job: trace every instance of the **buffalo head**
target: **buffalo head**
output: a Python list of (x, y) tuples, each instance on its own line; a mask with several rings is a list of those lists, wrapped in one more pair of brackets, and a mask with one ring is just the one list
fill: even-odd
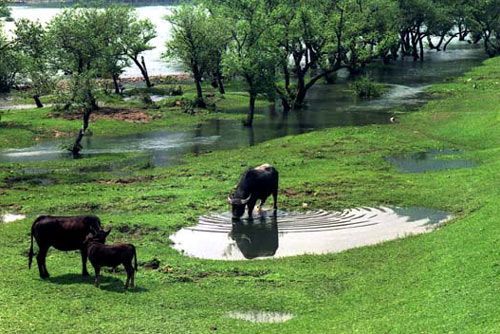
[(229, 196), (228, 199), (227, 199), (232, 208), (232, 215), (233, 219), (238, 219), (242, 217), (245, 212), (245, 208), (247, 204), (251, 198), (251, 193), (247, 198), (243, 199), (239, 198), (234, 198), (233, 196)]

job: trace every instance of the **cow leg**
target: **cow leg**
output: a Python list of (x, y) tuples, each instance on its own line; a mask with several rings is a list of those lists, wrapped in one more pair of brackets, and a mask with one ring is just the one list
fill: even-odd
[(266, 201), (265, 197), (264, 199), (261, 199), (260, 202), (258, 209), (259, 214), (262, 214), (263, 207)]
[(82, 276), (89, 276), (89, 275), (86, 264), (87, 264), (87, 252), (86, 248), (81, 248), (83, 249), (80, 249), (82, 261)]
[(98, 266), (96, 266), (94, 267), (95, 273), (95, 280), (94, 285), (97, 287), (99, 287), (100, 281), (100, 269), (102, 269)]
[(251, 220), (253, 219), (253, 212), (256, 202), (256, 200), (251, 200), (247, 203), (248, 215), (248, 219)]
[(278, 209), (277, 204), (278, 192), (277, 188), (274, 192), (273, 190), (273, 208), (275, 215), (277, 212), (277, 207)]
[(133, 279), (134, 271), (133, 267), (131, 263), (124, 263), (124, 265), (127, 275), (127, 277), (125, 285), (125, 289), (127, 289), (129, 287), (129, 283), (130, 283), (130, 287), (134, 288)]
[(46, 267), (46, 258), (49, 247), (45, 246), (39, 246), (39, 250), (36, 258), (39, 270), (39, 274), (42, 279), (48, 278), (49, 274)]

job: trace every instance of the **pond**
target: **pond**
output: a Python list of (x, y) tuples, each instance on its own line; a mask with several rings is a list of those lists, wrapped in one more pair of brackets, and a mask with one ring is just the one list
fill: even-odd
[(339, 212), (317, 211), (303, 212), (288, 212), (280, 211), (274, 216), (269, 210), (251, 220), (247, 218), (237, 221), (233, 220), (230, 213), (216, 214), (200, 217), (198, 225), (181, 229), (170, 237), (173, 243), (173, 248), (190, 257), (219, 260), (237, 260), (285, 257), (306, 254), (321, 254), (337, 252), (416, 234), (426, 233), (452, 218), (447, 212), (423, 208), (376, 207), (372, 208), (361, 207)]

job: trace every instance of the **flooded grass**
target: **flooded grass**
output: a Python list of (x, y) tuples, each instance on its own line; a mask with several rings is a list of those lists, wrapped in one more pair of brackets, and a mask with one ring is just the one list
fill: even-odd
[(476, 162), (469, 160), (459, 158), (464, 153), (459, 150), (453, 150), (449, 149), (447, 150), (432, 150), (428, 151), (389, 157), (385, 159), (393, 164), (399, 171), (407, 173), (422, 173), (430, 171), (435, 171), (451, 169), (468, 168), (472, 168), (477, 166)]

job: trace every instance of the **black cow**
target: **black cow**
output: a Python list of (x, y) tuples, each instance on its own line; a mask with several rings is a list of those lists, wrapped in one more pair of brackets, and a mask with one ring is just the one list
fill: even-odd
[(75, 216), (71, 217), (55, 216), (40, 216), (34, 222), (31, 229), (31, 246), (29, 252), (29, 268), (31, 268), (33, 255), (33, 237), (36, 240), (39, 250), (36, 258), (41, 278), (48, 278), (49, 274), (46, 267), (46, 256), (49, 249), (52, 246), (57, 249), (63, 251), (80, 250), (82, 259), (82, 276), (89, 276), (86, 265), (87, 255), (84, 245), (84, 241), (89, 233), (96, 232), (102, 229), (100, 219), (94, 216)]
[(277, 201), (279, 178), (278, 171), (272, 166), (268, 164), (265, 164), (248, 170), (242, 174), (238, 185), (233, 195), (228, 197), (228, 201), (232, 207), (232, 213), (233, 219), (238, 219), (242, 217), (245, 212), (245, 207), (248, 207), (248, 214), (249, 218), (252, 218), (252, 214), (257, 200), (260, 200), (259, 211), (261, 210), (267, 198), (271, 195), (273, 195), (274, 210), (276, 213), (277, 207)]
[(123, 264), (127, 274), (127, 279), (125, 285), (126, 290), (129, 286), (129, 282), (132, 289), (134, 286), (134, 281), (135, 271), (137, 271), (137, 258), (135, 246), (131, 244), (125, 244), (105, 245), (106, 237), (109, 235), (110, 231), (98, 231), (97, 233), (88, 235), (85, 241), (88, 257), (95, 271), (95, 286), (99, 287), (100, 271), (102, 267), (110, 267), (114, 268), (122, 264)]

